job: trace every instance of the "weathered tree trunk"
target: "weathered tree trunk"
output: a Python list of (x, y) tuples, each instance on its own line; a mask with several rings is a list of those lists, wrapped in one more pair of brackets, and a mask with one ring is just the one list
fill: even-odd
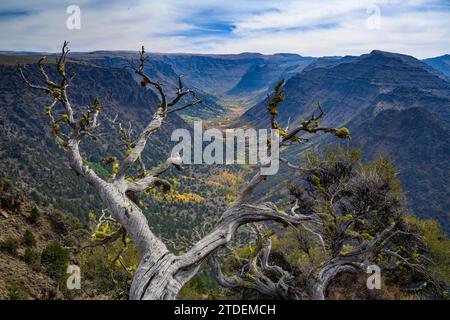
[(181, 289), (198, 271), (200, 265), (191, 267), (184, 270), (180, 268), (180, 258), (171, 253), (167, 252), (159, 257), (156, 261), (152, 261), (148, 255), (144, 256), (133, 278), (133, 282), (130, 291), (130, 299), (135, 300), (172, 300), (176, 298)]
[(322, 284), (317, 282), (318, 281), (311, 281), (310, 285), (309, 283), (309, 287), (310, 295), (312, 300), (325, 300), (325, 293), (327, 288)]
[(166, 252), (153, 262), (149, 255), (144, 256), (134, 276), (130, 292), (130, 299), (137, 300), (160, 300), (175, 299), (183, 284), (175, 279), (175, 272), (174, 265), (176, 262), (176, 256), (168, 252)]
[(154, 235), (149, 228), (147, 220), (139, 207), (131, 201), (121, 189), (121, 184), (113, 184), (102, 181), (93, 184), (97, 190), (103, 202), (108, 208), (113, 218), (117, 219), (127, 231), (129, 233), (142, 257), (142, 259), (134, 276), (130, 292), (130, 299), (146, 300), (165, 299), (175, 299), (182, 286), (196, 273), (195, 267), (191, 274), (187, 274), (179, 271), (179, 258), (170, 252), (161, 240)]
[(315, 277), (311, 276), (307, 281), (310, 293), (311, 299), (316, 300), (325, 300), (326, 296), (326, 292), (330, 283), (339, 273), (350, 272), (355, 272), (357, 269), (353, 263), (347, 263), (343, 261), (339, 257), (327, 263), (320, 269)]

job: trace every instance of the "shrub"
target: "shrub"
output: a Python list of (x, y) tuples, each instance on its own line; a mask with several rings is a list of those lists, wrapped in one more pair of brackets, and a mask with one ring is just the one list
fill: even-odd
[(29, 298), (27, 292), (26, 288), (21, 284), (17, 282), (10, 282), (6, 284), (7, 293), (9, 301), (10, 300), (26, 300)]
[(421, 220), (414, 216), (411, 215), (406, 217), (407, 224), (417, 227), (423, 239), (426, 244), (433, 262), (431, 267), (438, 276), (440, 280), (444, 281), (447, 285), (450, 285), (450, 239), (443, 231), (439, 223), (434, 220)]
[(0, 248), (4, 251), (11, 254), (16, 254), (19, 245), (19, 241), (17, 239), (10, 237), (8, 238), (0, 244)]
[(27, 247), (31, 247), (35, 246), (36, 242), (36, 240), (33, 234), (30, 230), (26, 230), (26, 231), (23, 237), (23, 242)]
[(40, 213), (37, 207), (33, 207), (28, 218), (28, 221), (33, 224), (35, 224), (39, 221), (40, 217)]
[(46, 246), (41, 255), (41, 263), (45, 268), (47, 274), (51, 277), (56, 280), (62, 280), (65, 275), (68, 263), (69, 255), (66, 249), (63, 248), (60, 244), (56, 242), (52, 242)]
[(24, 256), (24, 260), (27, 264), (31, 266), (32, 269), (36, 271), (40, 271), (39, 255), (37, 252), (30, 248), (26, 248)]

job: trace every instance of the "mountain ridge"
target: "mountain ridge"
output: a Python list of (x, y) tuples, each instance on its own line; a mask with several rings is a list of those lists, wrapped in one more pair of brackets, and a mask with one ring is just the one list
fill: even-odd
[[(278, 119), (281, 125), (291, 124), (307, 118), (316, 111), (318, 101), (326, 113), (321, 122), (324, 126), (340, 127), (345, 126), (349, 128), (352, 136), (351, 144), (362, 148), (368, 159), (385, 156), (391, 159), (400, 171), (400, 177), (407, 193), (408, 205), (418, 216), (438, 219), (448, 234), (450, 229), (448, 196), (450, 192), (448, 185), (450, 166), (447, 160), (450, 155), (448, 143), (450, 139), (450, 84), (430, 70), (428, 65), (412, 57), (379, 51), (373, 51), (354, 60), (330, 65), (303, 71), (287, 81), (283, 88), (285, 99), (278, 107)], [(267, 99), (248, 109), (239, 120), (239, 124), (249, 123), (258, 128), (266, 128), (270, 126), (267, 114)], [(310, 142), (324, 147), (336, 143), (334, 139), (323, 136)], [(303, 146), (298, 146), (288, 152), (292, 156), (297, 156), (303, 152)]]

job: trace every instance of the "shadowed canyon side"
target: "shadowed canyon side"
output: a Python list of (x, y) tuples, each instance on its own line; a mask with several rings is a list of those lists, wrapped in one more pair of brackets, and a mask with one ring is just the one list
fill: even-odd
[[(85, 220), (88, 210), (101, 209), (98, 198), (92, 196), (91, 192), (66, 166), (66, 162), (61, 160), (62, 150), (56, 145), (48, 128), (48, 117), (45, 113), (45, 96), (38, 92), (26, 90), (14, 64), (1, 64), (0, 94), (0, 123), (2, 130), (0, 137), (1, 170), (9, 176), (20, 176), (29, 187), (29, 191), (34, 197), (34, 201), (52, 201), (57, 208), (70, 211), (78, 217)], [(115, 117), (120, 118), (126, 128), (132, 123), (135, 130), (143, 127), (145, 119), (150, 117), (157, 104), (157, 97), (153, 92), (142, 90), (133, 80), (129, 72), (121, 68), (108, 68), (74, 62), (67, 65), (76, 74), (73, 88), (68, 93), (74, 104), (79, 107), (90, 105), (96, 96), (102, 96), (105, 113), (101, 121), (104, 132), (119, 144), (120, 140), (118, 122), (114, 123)], [(176, 115), (172, 115), (167, 127), (158, 134), (151, 149), (146, 150), (142, 157), (154, 164), (163, 160), (164, 155), (170, 151), (170, 135), (175, 128), (190, 128), (187, 124)], [(104, 159), (107, 155), (121, 157), (123, 152), (114, 144), (108, 144), (109, 140), (100, 135), (99, 141), (87, 140), (83, 142), (87, 151), (91, 151), (89, 161), (105, 175), (110, 171)], [(34, 80), (38, 78), (36, 58), (32, 57), (29, 61), (30, 78)]]
[[(444, 159), (449, 157), (450, 83), (429, 70), (429, 66), (413, 57), (377, 51), (357, 58), (334, 59), (325, 66), (322, 62), (315, 68), (305, 70), (288, 80), (284, 88), (286, 99), (280, 106), (280, 118), (283, 125), (304, 119), (316, 111), (318, 102), (327, 113), (323, 121), (326, 125), (347, 126), (352, 133), (352, 145), (363, 148), (368, 159), (374, 159), (381, 156), (391, 158), (398, 169), (407, 194), (408, 202), (413, 212), (422, 217), (438, 219), (445, 229), (450, 233), (450, 216), (448, 199), (450, 192), (449, 182), (450, 163)], [(264, 115), (267, 101), (263, 101), (248, 110), (240, 119), (240, 123), (250, 123), (258, 127), (265, 127), (268, 121)]]
[[(280, 119), (284, 125), (289, 118), (293, 121), (300, 121), (317, 109), (317, 102), (330, 114), (326, 121), (338, 125), (344, 125), (359, 114), (367, 110), (372, 113), (378, 111), (379, 106), (374, 103), (382, 94), (395, 94), (395, 89), (407, 89), (419, 91), (416, 95), (420, 98), (420, 90), (433, 95), (435, 99), (445, 99), (438, 104), (447, 103), (450, 96), (449, 89), (449, 83), (427, 70), (429, 66), (420, 61), (408, 56), (378, 51), (374, 51), (349, 62), (345, 59), (337, 61), (327, 67), (322, 66), (301, 72), (286, 82), (285, 89), (287, 99), (280, 106)], [(262, 101), (243, 114), (241, 121), (251, 123), (258, 127), (267, 126), (267, 121), (263, 115), (266, 101)], [(434, 112), (440, 112), (448, 118), (448, 104), (444, 105)], [(390, 104), (385, 108), (405, 108), (409, 105)], [(429, 108), (425, 104), (423, 108)]]

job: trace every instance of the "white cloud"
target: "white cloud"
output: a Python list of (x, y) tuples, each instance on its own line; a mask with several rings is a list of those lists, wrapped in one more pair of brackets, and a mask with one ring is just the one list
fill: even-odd
[[(320, 56), (325, 55), (361, 54), (376, 49), (411, 54), (421, 58), (450, 52), (450, 8), (446, 1), (426, 0), (401, 1), (397, 0), (361, 1), (335, 0), (320, 1), (292, 0), (271, 1), (267, 0), (236, 1), (224, 0), (197, 0), (193, 1), (171, 0), (150, 1), (138, 0), (102, 2), (97, 0), (65, 1), (48, 0), (30, 1), (0, 3), (0, 27), (2, 34), (0, 41), (0, 50), (19, 50), (56, 51), (64, 39), (70, 40), (74, 51), (109, 50), (137, 50), (143, 43), (150, 51), (173, 52), (200, 52), (233, 53), (248, 51), (269, 53), (280, 52), (294, 52), (306, 55)], [(81, 30), (66, 30), (66, 7), (71, 4), (79, 5), (82, 13)], [(365, 10), (374, 3), (381, 8), (381, 24), (379, 29), (370, 29), (365, 26), (369, 15)], [(233, 27), (222, 32), (210, 32), (217, 25), (219, 29), (223, 25)]]

